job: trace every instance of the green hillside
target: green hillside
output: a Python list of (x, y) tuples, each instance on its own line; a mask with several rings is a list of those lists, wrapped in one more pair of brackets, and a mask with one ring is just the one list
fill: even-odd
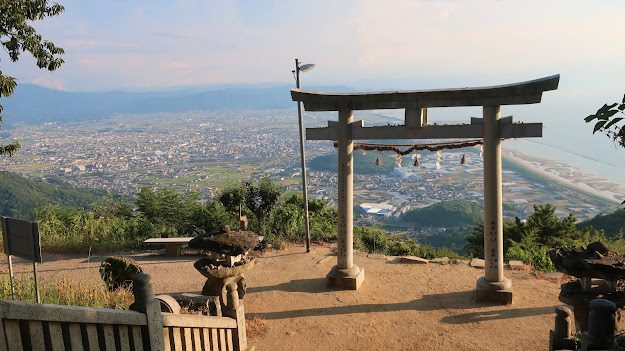
[(458, 201), (443, 201), (424, 208), (419, 208), (407, 211), (402, 220), (409, 222), (415, 222), (416, 226), (423, 227), (455, 227), (467, 225), (473, 225), (477, 222), (483, 220), (483, 211), (482, 206), (474, 202)]
[(621, 232), (625, 232), (625, 209), (619, 209), (614, 212), (610, 214), (600, 214), (593, 218), (582, 222), (576, 225), (578, 230), (582, 230), (587, 227), (592, 226), (595, 230), (604, 229), (605, 235), (609, 238), (613, 238), (617, 236)]
[(0, 215), (12, 217), (20, 219), (34, 220), (33, 209), (38, 205), (58, 205), (64, 207), (74, 208), (87, 207), (94, 203), (101, 203), (106, 195), (107, 191), (74, 188), (67, 184), (63, 183), (51, 184), (34, 181), (13, 173), (5, 171), (0, 171)]

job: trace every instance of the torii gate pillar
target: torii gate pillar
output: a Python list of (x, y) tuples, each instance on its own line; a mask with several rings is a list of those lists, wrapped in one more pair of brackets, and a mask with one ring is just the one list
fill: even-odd
[(504, 259), (503, 250), (503, 231), (501, 153), (500, 128), (500, 106), (483, 106), (483, 124), (484, 132), (483, 136), (484, 174), (484, 244), (485, 276), (478, 279), (476, 290), (476, 301), (497, 302), (507, 304), (512, 304), (512, 285), (510, 280), (504, 277), (503, 270)]
[(353, 290), (357, 290), (364, 280), (364, 268), (360, 268), (353, 264), (353, 138), (352, 134), (353, 110), (340, 110), (338, 116), (337, 140), (338, 142), (338, 219), (337, 248), (337, 263), (326, 276), (326, 280), (327, 286), (335, 286)]

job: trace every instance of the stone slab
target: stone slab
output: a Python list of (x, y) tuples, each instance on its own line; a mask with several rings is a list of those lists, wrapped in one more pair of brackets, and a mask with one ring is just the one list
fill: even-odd
[(193, 237), (178, 237), (176, 238), (150, 238), (142, 242), (149, 244), (160, 244), (164, 245), (165, 251), (165, 256), (180, 256), (181, 252), (182, 246), (186, 246)]
[(364, 280), (364, 268), (360, 268), (360, 270), (358, 274), (354, 276), (335, 276), (332, 271), (326, 275), (326, 285), (329, 287), (334, 287), (346, 289), (351, 290), (356, 290), (360, 287)]
[(414, 256), (404, 256), (400, 258), (400, 262), (405, 263), (423, 264), (427, 264), (429, 261), (429, 260), (422, 258)]
[(435, 264), (445, 265), (450, 264), (450, 259), (447, 257), (442, 257), (440, 258), (436, 258), (429, 261), (432, 263), (437, 263)]
[(469, 265), (469, 261), (468, 260), (458, 259), (452, 259), (450, 260), (450, 264), (458, 265), (463, 264)]
[(366, 257), (370, 259), (379, 259), (383, 260), (387, 257), (385, 255), (377, 254), (367, 254)]
[(506, 266), (508, 268), (512, 270), (522, 270), (526, 268), (526, 266), (524, 262), (519, 260), (510, 260)]
[(485, 261), (482, 259), (477, 258), (473, 258), (470, 262), (469, 264), (471, 267), (478, 268), (485, 268)]

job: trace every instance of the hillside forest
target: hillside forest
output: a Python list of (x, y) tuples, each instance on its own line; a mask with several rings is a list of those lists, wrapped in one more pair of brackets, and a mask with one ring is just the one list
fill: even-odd
[[(2, 215), (35, 220), (39, 223), (42, 245), (45, 251), (63, 253), (81, 253), (104, 252), (142, 248), (144, 240), (151, 237), (195, 236), (201, 233), (215, 231), (225, 225), (235, 228), (239, 227), (238, 212), (240, 207), (247, 217), (249, 229), (265, 236), (262, 247), (272, 246), (280, 248), (290, 242), (304, 241), (303, 201), (300, 195), (284, 196), (281, 185), (265, 177), (257, 182), (243, 181), (225, 186), (214, 199), (199, 202), (200, 194), (192, 191), (181, 193), (171, 188), (143, 187), (134, 199), (115, 198), (110, 194), (73, 188), (63, 184), (44, 184), (5, 172), (0, 172), (0, 199)], [(472, 202), (449, 201), (406, 212), (404, 219), (421, 225), (447, 227), (443, 232), (417, 240), (389, 234), (381, 229), (369, 227), (354, 227), (354, 249), (388, 255), (409, 255), (427, 258), (442, 257), (483, 257), (483, 216), (481, 206)], [(584, 246), (593, 241), (603, 240), (615, 251), (625, 252), (625, 210), (620, 209), (611, 214), (601, 214), (590, 220), (579, 223), (572, 214), (560, 219), (555, 214), (556, 208), (550, 204), (534, 206), (534, 213), (523, 219), (506, 220), (504, 224), (504, 250), (506, 259), (519, 259), (531, 263), (537, 268), (545, 270), (554, 269), (546, 253), (552, 248), (575, 245)], [(310, 199), (309, 204), (311, 238), (313, 242), (330, 242), (336, 239), (337, 211), (324, 200)]]

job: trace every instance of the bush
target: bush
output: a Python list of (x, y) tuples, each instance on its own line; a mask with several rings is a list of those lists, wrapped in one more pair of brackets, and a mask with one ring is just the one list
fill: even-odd
[(530, 263), (536, 270), (552, 272), (555, 271), (555, 267), (549, 256), (548, 252), (551, 248), (545, 245), (538, 244), (536, 240), (537, 235), (535, 231), (533, 231), (523, 236), (520, 242), (512, 242), (506, 254), (506, 260), (519, 260)]
[(104, 260), (101, 265), (99, 271), (101, 277), (109, 291), (112, 291), (121, 288), (128, 290), (130, 290), (132, 285), (132, 279), (138, 274), (142, 272), (141, 267), (133, 260), (129, 258), (116, 256), (111, 256)]
[[(354, 248), (365, 252), (381, 254), (392, 256), (416, 256), (429, 259), (440, 257), (436, 255), (437, 251), (432, 249), (429, 245), (420, 245), (415, 241), (411, 239), (403, 239), (399, 237), (388, 235), (384, 230), (372, 228), (362, 226), (354, 228)], [(443, 250), (441, 252), (447, 253), (447, 251)]]

